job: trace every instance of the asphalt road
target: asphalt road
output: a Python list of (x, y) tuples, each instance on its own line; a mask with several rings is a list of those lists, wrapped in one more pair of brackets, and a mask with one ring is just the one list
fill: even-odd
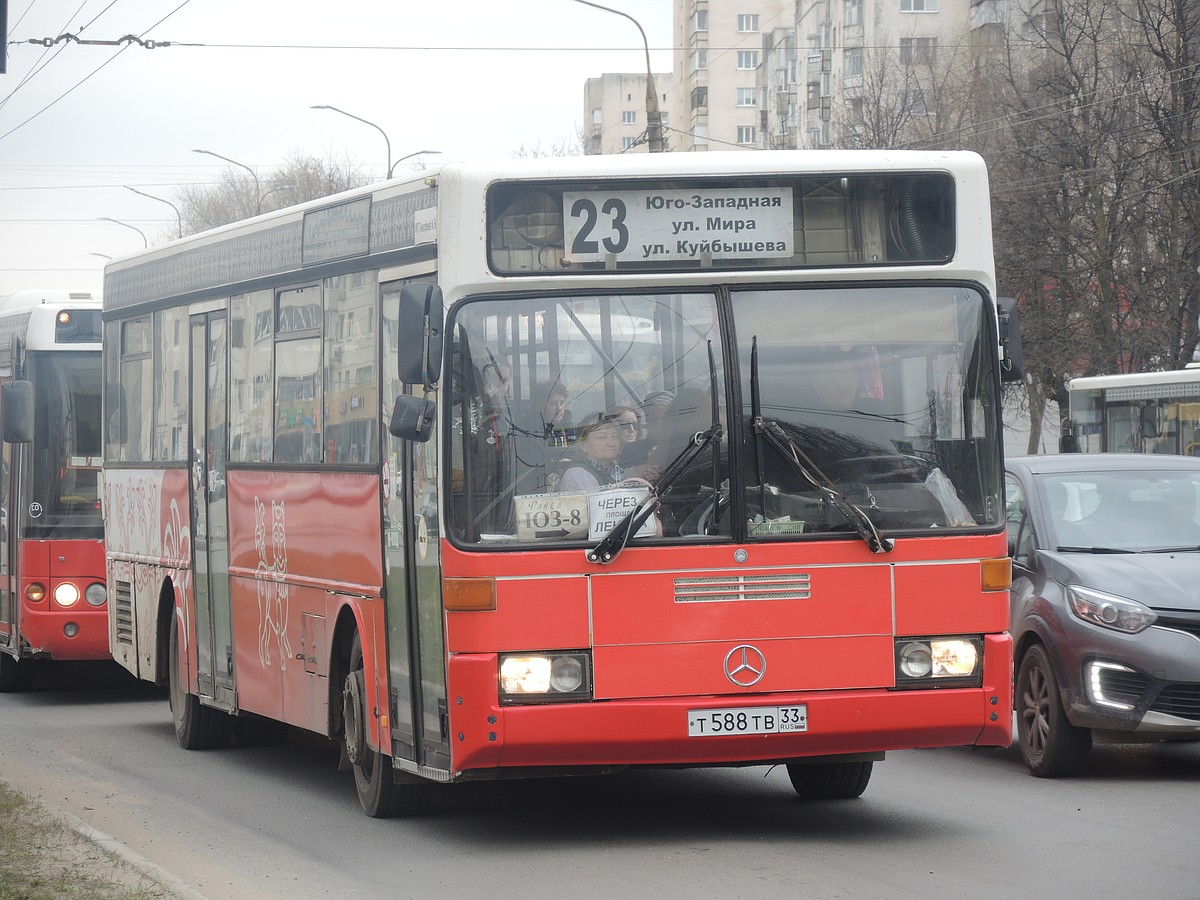
[(337, 751), (325, 741), (295, 733), (283, 747), (189, 753), (177, 748), (164, 693), (133, 681), (117, 668), (80, 664), (28, 694), (0, 695), (0, 779), (62, 809), (115, 838), (206, 898), (427, 897), (554, 898), (859, 898), (1200, 898), (1200, 812), (1200, 745), (1100, 747), (1086, 776), (1058, 782), (1029, 777), (1015, 751), (955, 749), (897, 752), (876, 766), (871, 785), (858, 801), (804, 804), (796, 799), (783, 769), (643, 771), (618, 776), (449, 786), (437, 795), (429, 815), (417, 820), (370, 821), (359, 810), (350, 774), (336, 771)]

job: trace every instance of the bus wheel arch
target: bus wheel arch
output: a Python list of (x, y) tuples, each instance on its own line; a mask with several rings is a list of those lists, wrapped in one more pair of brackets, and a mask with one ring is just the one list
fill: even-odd
[(177, 741), (182, 749), (193, 750), (216, 749), (228, 746), (233, 732), (233, 718), (224, 711), (202, 704), (198, 696), (188, 692), (184, 669), (185, 656), (181, 651), (179, 636), (179, 620), (172, 605), (169, 620), (169, 635), (167, 644), (168, 672), (168, 699), (173, 718)]
[(170, 642), (172, 638), (172, 624), (176, 616), (176, 594), (174, 584), (170, 577), (165, 577), (160, 588), (156, 619), (156, 631), (155, 676), (153, 680), (156, 685), (162, 687), (169, 687), (170, 671)]
[(372, 818), (386, 818), (417, 815), (425, 811), (431, 798), (431, 784), (426, 781), (397, 783), (391, 756), (376, 748), (371, 747), (367, 737), (367, 719), (365, 673), (360, 633), (354, 629), (341, 694), (342, 744), (342, 765), (352, 771), (359, 800), (364, 812)]

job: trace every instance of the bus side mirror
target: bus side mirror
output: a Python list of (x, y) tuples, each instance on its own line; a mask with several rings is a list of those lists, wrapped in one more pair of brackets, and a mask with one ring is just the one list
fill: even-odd
[(32, 382), (26, 381), (13, 381), (4, 385), (2, 391), (3, 422), (2, 433), (3, 441), (7, 443), (32, 443), (34, 428), (34, 395)]
[(408, 283), (401, 287), (398, 315), (398, 375), (402, 382), (432, 388), (438, 381), (442, 361), (443, 297), (440, 287), (426, 283)]
[(400, 395), (396, 399), (389, 428), (390, 433), (396, 438), (422, 443), (429, 440), (436, 410), (436, 404), (432, 399), (408, 395)]
[(1023, 380), (1024, 373), (1017, 302), (1014, 298), (997, 298), (999, 330), (999, 338), (1002, 352), (1001, 367), (1002, 382), (1015, 382)]
[(1063, 418), (1061, 425), (1061, 433), (1059, 443), (1059, 449), (1060, 453), (1080, 453), (1078, 439), (1073, 421), (1069, 418)]

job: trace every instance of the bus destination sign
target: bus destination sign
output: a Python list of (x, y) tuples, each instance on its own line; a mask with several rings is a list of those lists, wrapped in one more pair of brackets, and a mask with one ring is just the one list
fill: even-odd
[(612, 260), (636, 262), (768, 258), (786, 258), (794, 255), (794, 234), (792, 188), (784, 186), (765, 186), (754, 188), (643, 190), (623, 190), (563, 193), (563, 217), (565, 224), (565, 257), (569, 262), (578, 263)]

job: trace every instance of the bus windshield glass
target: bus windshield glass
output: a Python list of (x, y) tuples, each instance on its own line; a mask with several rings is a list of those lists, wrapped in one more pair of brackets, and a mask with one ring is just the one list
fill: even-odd
[(20, 519), (23, 537), (34, 539), (103, 537), (98, 490), (98, 478), (101, 462), (100, 430), (101, 414), (101, 358), (99, 352), (79, 353), (51, 353), (30, 353), (30, 371), (35, 390), (35, 425), (34, 440), (29, 449), (29, 478), (24, 480), (25, 488)]
[[(984, 296), (973, 288), (944, 286), (812, 288), (788, 287), (668, 294), (634, 294), (478, 300), (461, 305), (452, 323), (451, 383), (444, 402), (450, 406), (451, 536), (464, 544), (519, 547), (574, 542), (594, 544), (653, 492), (659, 503), (630, 539), (634, 542), (845, 538), (863, 530), (846, 512), (848, 502), (887, 533), (929, 534), (931, 529), (995, 528), (1001, 507), (997, 363)], [(730, 397), (741, 397), (731, 418)]]

